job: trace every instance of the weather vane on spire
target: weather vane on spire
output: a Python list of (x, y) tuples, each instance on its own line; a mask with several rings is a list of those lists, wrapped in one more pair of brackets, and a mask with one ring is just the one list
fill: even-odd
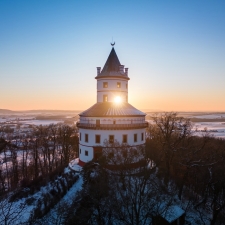
[(112, 39), (111, 45), (113, 48), (115, 44), (115, 40), (113, 43), (113, 36)]

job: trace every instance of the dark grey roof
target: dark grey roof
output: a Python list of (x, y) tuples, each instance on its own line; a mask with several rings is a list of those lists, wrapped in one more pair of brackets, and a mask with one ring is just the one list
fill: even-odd
[(80, 114), (79, 114), (80, 116), (91, 117), (110, 117), (114, 116), (121, 117), (126, 116), (124, 117), (131, 116), (145, 116), (146, 114), (137, 109), (128, 103), (123, 103), (117, 104), (113, 102), (104, 102), (102, 103), (97, 103), (95, 104), (91, 107)]
[(113, 47), (104, 66), (101, 72), (96, 78), (107, 76), (121, 76), (127, 79), (129, 79), (125, 73), (123, 72), (125, 71), (120, 71), (120, 67), (121, 65), (117, 55), (114, 48)]
[(114, 48), (112, 48), (112, 49), (104, 66), (101, 72), (102, 73), (107, 73), (112, 71), (117, 72), (119, 72), (119, 66), (121, 65), (116, 53)]

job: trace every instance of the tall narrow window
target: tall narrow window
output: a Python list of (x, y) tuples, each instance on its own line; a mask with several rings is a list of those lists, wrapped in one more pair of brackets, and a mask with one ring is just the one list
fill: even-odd
[(119, 82), (117, 82), (117, 88), (121, 88), (121, 83)]
[(81, 137), (82, 137), (80, 132), (80, 140), (81, 142)]
[(141, 133), (141, 139), (143, 142), (144, 138), (144, 133)]
[(126, 84), (126, 90), (128, 88), (128, 84)]
[(108, 102), (108, 95), (103, 95), (103, 102)]
[(103, 88), (108, 88), (108, 82), (103, 82)]
[(134, 142), (137, 142), (137, 134), (134, 134)]
[(81, 153), (81, 148), (80, 150), (80, 155)]
[(114, 135), (109, 135), (109, 143), (114, 143)]
[(98, 118), (96, 121), (96, 127), (100, 127), (100, 120)]
[(89, 151), (85, 150), (85, 156), (88, 156), (88, 152)]
[(100, 144), (101, 140), (100, 141), (101, 137), (100, 135), (95, 135), (95, 143), (96, 143)]
[(122, 143), (123, 141), (123, 143), (127, 143), (127, 135), (123, 135)]
[(88, 134), (85, 134), (85, 142), (88, 142)]

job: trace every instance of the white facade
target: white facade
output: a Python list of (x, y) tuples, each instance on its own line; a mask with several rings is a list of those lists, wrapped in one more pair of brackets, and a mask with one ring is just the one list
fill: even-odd
[[(145, 114), (132, 106), (128, 102), (128, 83), (129, 79), (128, 74), (128, 68), (124, 68), (120, 63), (113, 47), (102, 71), (100, 67), (97, 67), (97, 75), (95, 78), (97, 81), (97, 103), (85, 111), (80, 114), (80, 119), (77, 125), (79, 129), (80, 136), (79, 147), (79, 159), (80, 165), (84, 165), (87, 162), (96, 158), (98, 148), (104, 147), (105, 142), (118, 142), (122, 144), (126, 144), (133, 147), (143, 145), (145, 144), (145, 128), (147, 127), (147, 123), (145, 120)], [(119, 98), (119, 101), (114, 101), (117, 99)]]
[[(131, 146), (136, 146), (143, 145), (145, 142), (145, 128), (141, 128), (143, 129), (122, 130), (95, 130), (83, 129), (79, 129), (80, 138), (79, 145), (79, 149), (80, 153), (79, 157), (81, 161), (85, 162), (85, 163), (93, 159), (94, 155), (93, 146), (104, 146), (104, 140), (108, 141), (109, 139), (109, 135), (113, 135), (114, 136), (114, 140), (120, 142), (118, 143), (123, 143), (123, 135), (127, 135), (127, 140), (126, 144), (130, 145)], [(100, 143), (96, 143), (96, 135), (100, 135)], [(88, 135), (88, 139), (86, 142), (85, 139), (85, 135)], [(137, 135), (136, 138), (138, 139), (134, 140), (134, 138), (135, 134)]]
[(107, 97), (107, 101), (109, 102), (113, 102), (115, 98), (119, 96), (121, 98), (123, 102), (128, 102), (128, 80), (121, 78), (101, 78), (97, 80), (97, 102), (104, 102), (104, 95), (108, 96)]

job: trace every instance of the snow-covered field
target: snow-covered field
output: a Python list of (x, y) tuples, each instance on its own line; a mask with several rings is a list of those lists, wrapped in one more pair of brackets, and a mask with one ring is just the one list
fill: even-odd
[(37, 125), (35, 126), (43, 125), (56, 124), (64, 121), (60, 120), (23, 120), (25, 121), (20, 121), (20, 123), (28, 125)]
[(194, 123), (194, 125), (193, 130), (196, 130), (196, 128), (199, 132), (196, 132), (194, 133), (198, 135), (201, 134), (205, 133), (204, 132), (200, 132), (200, 131), (202, 131), (207, 128), (207, 129), (210, 133), (211, 134), (216, 137), (221, 138), (225, 138), (225, 122), (198, 122)]
[(0, 123), (5, 123), (5, 122), (9, 123), (13, 123), (13, 124), (17, 123), (27, 125), (44, 125), (55, 124), (63, 122), (63, 120), (38, 120), (34, 119), (26, 120), (18, 120), (20, 121), (14, 120), (4, 119), (0, 118)]
[(7, 121), (5, 118), (0, 118), (0, 123), (3, 123)]
[(207, 119), (225, 119), (225, 113), (220, 113), (216, 114), (208, 114), (200, 115), (192, 116), (192, 118)]
[[(203, 134), (205, 133), (200, 131), (204, 131), (206, 128), (210, 133), (212, 136), (220, 138), (225, 138), (225, 122), (209, 121), (211, 122), (194, 122), (193, 125), (193, 130), (197, 130), (199, 131), (194, 134), (199, 135)], [(225, 120), (225, 113), (217, 113), (213, 114), (214, 113), (210, 114), (198, 115), (191, 116), (192, 118), (203, 119), (201, 120), (208, 119), (219, 120), (223, 121), (224, 118)]]
[[(204, 130), (207, 129), (210, 133), (212, 135), (215, 137), (221, 138), (225, 138), (225, 122), (216, 122), (225, 120), (225, 113), (207, 113), (203, 114), (203, 113), (201, 114), (192, 114), (187, 116), (183, 115), (180, 115), (188, 118), (194, 118), (203, 120), (203, 121), (199, 122), (193, 122), (193, 131), (197, 131), (192, 134), (197, 135), (199, 136), (204, 134)], [(214, 120), (216, 121), (205, 122), (204, 123), (204, 119), (207, 121), (208, 120)], [(153, 123), (153, 121), (151, 120), (147, 120), (148, 122)]]

